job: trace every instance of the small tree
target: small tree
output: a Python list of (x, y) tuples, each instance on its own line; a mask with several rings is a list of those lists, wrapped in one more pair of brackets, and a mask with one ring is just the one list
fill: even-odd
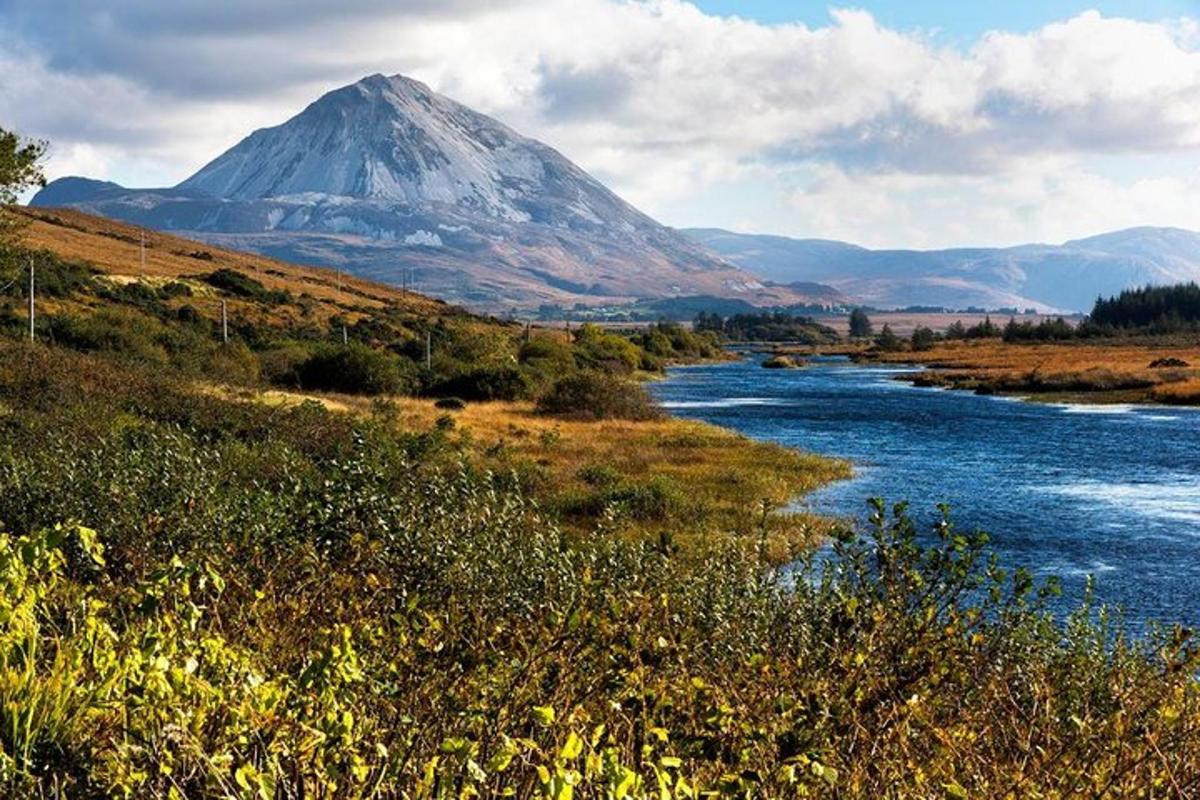
[[(0, 128), (0, 206), (8, 206), (16, 203), (21, 193), (31, 188), (45, 185), (45, 178), (42, 170), (41, 161), (46, 151), (47, 143), (39, 140), (25, 140), (17, 134)], [(0, 207), (0, 247), (11, 243), (15, 233), (20, 228), (20, 219)]]
[(867, 338), (871, 336), (873, 332), (873, 327), (869, 317), (862, 308), (855, 308), (851, 313), (849, 319), (849, 333), (852, 338)]
[(912, 331), (910, 343), (913, 351), (926, 351), (932, 349), (937, 340), (937, 336), (933, 330), (927, 327), (919, 326)]
[(889, 325), (884, 324), (880, 334), (875, 341), (875, 345), (881, 350), (889, 352), (894, 352), (903, 349), (903, 340), (893, 332)]

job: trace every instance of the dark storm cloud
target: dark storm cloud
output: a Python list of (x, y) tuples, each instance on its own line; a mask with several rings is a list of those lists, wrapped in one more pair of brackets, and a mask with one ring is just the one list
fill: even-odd
[(0, 43), (34, 52), (55, 72), (91, 77), (107, 75), (131, 81), (150, 91), (196, 99), (248, 97), (308, 81), (350, 80), (385, 67), (372, 59), (355, 57), (354, 39), (368, 27), (421, 19), (455, 18), (510, 5), (499, 0), (348, 0), (340, 3), (327, 0), (254, 0), (232, 3), (185, 0), (178, 2), (117, 0), (101, 3), (84, 0), (3, 0), (0, 4)]

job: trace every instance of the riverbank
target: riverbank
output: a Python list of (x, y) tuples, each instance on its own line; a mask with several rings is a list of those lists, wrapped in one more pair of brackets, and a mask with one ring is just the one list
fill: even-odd
[(1058, 611), (1068, 614), (1083, 595), (1088, 575), (1097, 576), (1094, 598), (1123, 606), (1127, 621), (1136, 628), (1152, 620), (1196, 624), (1200, 599), (1200, 477), (1200, 457), (1194, 445), (1200, 411), (1149, 405), (1019, 402), (1005, 397), (918, 388), (894, 379), (910, 367), (816, 358), (801, 370), (768, 370), (749, 358), (739, 364), (675, 371), (669, 381), (655, 386), (655, 394), (674, 414), (734, 429), (749, 437), (852, 461), (854, 478), (830, 484), (805, 498), (805, 509), (820, 516), (868, 522), (867, 498), (880, 497), (891, 503), (907, 501), (922, 531), (939, 520), (939, 504), (947, 503), (959, 531), (983, 530), (992, 534), (991, 545), (1007, 568), (1023, 567), (1061, 580), (1064, 592)]
[(1016, 395), (1049, 402), (1167, 404), (1172, 405), (1200, 405), (1200, 342), (1154, 339), (1113, 342), (1007, 343), (997, 339), (943, 342), (929, 350), (893, 352), (863, 351), (854, 357), (870, 363), (899, 365), (912, 364), (924, 367), (922, 371), (897, 376), (916, 385), (975, 391), (982, 394)]
[(826, 535), (834, 521), (789, 508), (810, 492), (852, 475), (848, 462), (749, 438), (722, 427), (673, 417), (643, 421), (612, 420), (584, 421), (560, 419), (536, 413), (531, 403), (513, 402), (471, 403), (458, 410), (439, 409), (435, 401), (400, 396), (382, 402), (346, 395), (313, 395), (245, 390), (237, 394), (246, 401), (290, 405), (318, 399), (327, 409), (382, 420), (400, 435), (438, 430), (448, 462), (465, 458), (479, 470), (505, 476), (574, 534), (592, 535), (598, 532), (623, 538), (669, 541), (675, 547), (695, 548), (717, 537), (764, 537), (772, 563), (787, 563)]

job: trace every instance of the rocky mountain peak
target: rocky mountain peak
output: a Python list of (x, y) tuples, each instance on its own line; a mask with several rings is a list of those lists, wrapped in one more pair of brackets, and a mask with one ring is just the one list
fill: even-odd
[(692, 295), (732, 296), (771, 305), (809, 299), (808, 293), (769, 287), (632, 207), (555, 150), (406, 77), (374, 75), (329, 92), (280, 125), (256, 131), (174, 188), (135, 190), (92, 182), (57, 182), (33, 200), (40, 204), (58, 203), (301, 262), (339, 265), (385, 280), (415, 273), (423, 289), (446, 299), (488, 308), (537, 305), (549, 301), (598, 304), (638, 298)]

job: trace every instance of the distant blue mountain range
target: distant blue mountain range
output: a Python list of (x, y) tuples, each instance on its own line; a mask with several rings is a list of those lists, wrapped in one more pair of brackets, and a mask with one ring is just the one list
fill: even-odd
[(1099, 295), (1109, 296), (1129, 287), (1200, 280), (1200, 233), (1174, 228), (1137, 227), (1055, 245), (1032, 244), (1006, 248), (968, 248), (926, 251), (910, 250), (872, 250), (837, 241), (743, 234), (717, 229), (690, 229), (683, 232), (716, 254), (767, 281), (776, 283), (817, 282), (832, 286), (856, 302), (882, 307), (922, 305), (1036, 308), (1057, 311), (1087, 311)]

